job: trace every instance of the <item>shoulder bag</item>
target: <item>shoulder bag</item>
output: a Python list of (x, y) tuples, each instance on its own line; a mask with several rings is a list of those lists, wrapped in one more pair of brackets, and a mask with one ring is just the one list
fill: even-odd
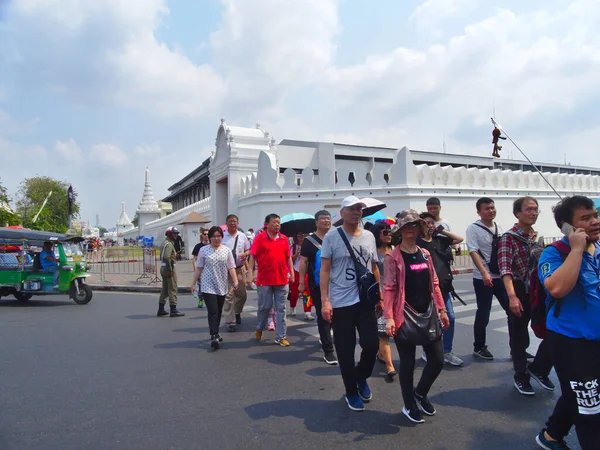
[(347, 248), (350, 255), (353, 261), (355, 269), (360, 301), (365, 307), (373, 308), (381, 301), (379, 284), (376, 280), (374, 274), (358, 261), (350, 244), (344, 232), (340, 227), (338, 231)]

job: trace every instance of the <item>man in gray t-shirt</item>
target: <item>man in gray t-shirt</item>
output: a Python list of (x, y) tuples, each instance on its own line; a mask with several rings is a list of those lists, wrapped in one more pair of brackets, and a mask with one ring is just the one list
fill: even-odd
[[(337, 228), (333, 228), (326, 235), (323, 241), (321, 253), (321, 257), (331, 259), (331, 270), (329, 280), (329, 299), (333, 309), (354, 305), (359, 302), (359, 296), (354, 263)], [(377, 250), (373, 233), (363, 229), (361, 236), (352, 236), (340, 228), (345, 234), (351, 246), (358, 261), (369, 270), (372, 263), (377, 263)]]
[[(320, 284), (322, 303), (322, 317), (333, 324), (334, 343), (338, 357), (338, 361), (346, 392), (345, 399), (350, 409), (354, 411), (364, 411), (364, 402), (371, 401), (372, 395), (366, 380), (370, 377), (375, 363), (379, 344), (375, 308), (366, 306), (360, 300), (358, 290), (356, 272), (352, 258), (340, 232), (344, 233), (357, 260), (374, 274), (378, 282), (380, 276), (377, 264), (377, 252), (374, 236), (370, 232), (359, 227), (362, 216), (362, 209), (366, 206), (357, 198), (351, 195), (342, 201), (341, 215), (343, 220), (342, 226), (330, 230), (324, 237), (321, 252)], [(355, 366), (356, 331), (359, 335), (362, 350), (359, 363)]]
[[(495, 296), (506, 313), (508, 318), (508, 296), (503, 282), (498, 273), (491, 273), (490, 264), (492, 257), (494, 240), (502, 235), (502, 230), (496, 224), (494, 220), (496, 216), (495, 202), (490, 198), (484, 197), (477, 200), (476, 207), (480, 220), (470, 225), (467, 229), (466, 234), (468, 250), (474, 264), (473, 275), (473, 284), (476, 297), (477, 307), (474, 324), (474, 355), (485, 360), (492, 360), (493, 356), (486, 346), (486, 330), (489, 320), (493, 296)], [(512, 331), (509, 323), (509, 336)]]

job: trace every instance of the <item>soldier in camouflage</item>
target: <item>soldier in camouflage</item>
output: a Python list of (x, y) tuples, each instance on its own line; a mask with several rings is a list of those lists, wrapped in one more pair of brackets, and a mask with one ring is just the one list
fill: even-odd
[[(177, 310), (177, 280), (175, 267), (176, 253), (174, 243), (179, 234), (178, 228), (173, 227), (169, 227), (165, 233), (166, 238), (162, 246), (160, 256), (160, 261), (161, 265), (160, 272), (162, 279), (162, 288), (159, 299), (159, 308), (156, 316), (163, 316), (168, 315), (171, 317), (180, 317), (186, 315)], [(167, 297), (169, 300), (170, 312), (165, 311), (165, 305)]]

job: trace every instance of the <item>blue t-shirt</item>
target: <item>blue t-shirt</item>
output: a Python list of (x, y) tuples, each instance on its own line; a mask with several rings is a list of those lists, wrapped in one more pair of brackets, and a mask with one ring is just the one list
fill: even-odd
[(53, 251), (47, 251), (43, 250), (40, 254), (40, 261), (42, 269), (46, 269), (48, 267), (57, 266), (57, 262), (56, 261), (48, 260), (44, 259), (48, 256), (54, 258), (56, 257)]
[[(573, 338), (600, 341), (600, 245), (595, 243), (594, 256), (590, 255), (587, 251), (583, 253), (583, 258), (577, 283), (570, 293), (560, 300), (560, 307), (558, 317), (554, 316), (556, 301), (548, 312), (546, 325), (548, 330)], [(540, 258), (538, 268), (538, 275), (542, 284), (564, 263), (559, 252), (554, 246), (549, 246), (543, 252)], [(551, 298), (549, 294), (545, 303), (548, 308)], [(564, 237), (562, 241), (569, 246), (568, 240)]]

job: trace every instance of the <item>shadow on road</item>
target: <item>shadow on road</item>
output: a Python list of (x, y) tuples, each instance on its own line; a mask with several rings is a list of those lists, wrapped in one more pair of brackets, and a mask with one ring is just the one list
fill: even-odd
[(261, 420), (273, 417), (294, 417), (303, 420), (307, 430), (316, 433), (336, 432), (341, 433), (361, 433), (354, 440), (358, 442), (373, 436), (384, 435), (393, 435), (398, 433), (401, 427), (409, 428), (415, 425), (411, 423), (400, 414), (394, 414), (368, 409), (364, 412), (358, 413), (350, 411), (343, 399), (334, 401), (301, 399), (289, 399), (260, 403), (246, 407), (245, 411), (252, 420)]
[(539, 411), (540, 407), (547, 407), (548, 401), (552, 401), (551, 397), (552, 393), (537, 392), (535, 397), (531, 398), (526, 398), (511, 387), (506, 385), (497, 385), (499, 386), (457, 389), (449, 391), (441, 392), (430, 397), (433, 403), (453, 407), (461, 407), (486, 412), (505, 413), (512, 416), (525, 418), (530, 417)]
[(13, 300), (8, 299), (6, 300), (0, 300), (0, 307), (45, 307), (68, 306), (77, 306), (73, 301), (41, 300), (37, 300), (31, 299), (27, 301), (20, 301), (15, 299)]
[[(315, 353), (320, 353), (320, 350), (311, 342), (306, 344), (303, 340), (297, 341), (293, 341), (291, 347), (285, 348), (281, 347), (273, 342), (265, 339), (257, 346), (263, 347), (270, 345), (274, 347), (275, 351), (268, 351), (249, 355), (249, 358), (262, 360), (272, 364), (285, 366), (303, 364), (308, 361), (322, 361), (321, 357), (314, 356)], [(250, 341), (257, 347), (256, 341), (252, 338)]]
[(335, 366), (323, 365), (324, 366), (316, 367), (312, 368), (306, 371), (305, 373), (310, 376), (320, 377), (325, 376), (334, 376), (339, 377), (340, 375), (339, 366)]
[(139, 315), (133, 315), (125, 316), (125, 318), (133, 320), (151, 319), (155, 319), (157, 318), (156, 314), (141, 314)]

